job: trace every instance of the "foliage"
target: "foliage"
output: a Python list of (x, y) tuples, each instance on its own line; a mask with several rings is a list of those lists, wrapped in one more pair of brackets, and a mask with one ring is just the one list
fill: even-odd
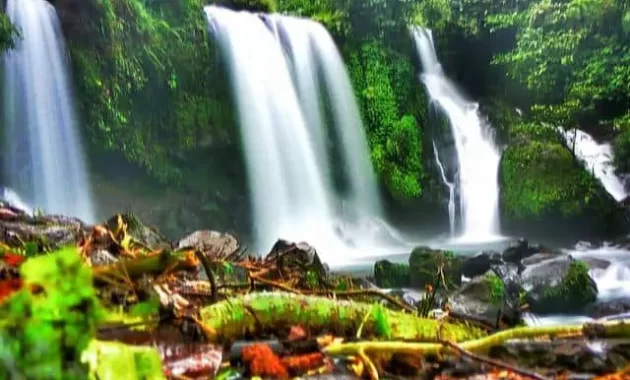
[(538, 303), (544, 303), (549, 306), (551, 310), (559, 312), (569, 310), (577, 310), (590, 303), (595, 301), (596, 297), (596, 289), (594, 293), (592, 280), (589, 275), (589, 267), (587, 263), (579, 260), (574, 260), (569, 266), (565, 274), (560, 283), (555, 286), (549, 287), (544, 291), (542, 299), (534, 301)]
[(71, 14), (62, 20), (68, 39), (78, 85), (80, 104), (92, 139), (98, 146), (122, 152), (128, 160), (143, 167), (157, 179), (166, 183), (180, 183), (184, 178), (188, 165), (182, 165), (183, 159), (201, 150), (212, 140), (229, 141), (232, 133), (223, 126), (231, 124), (230, 106), (225, 100), (230, 98), (223, 93), (222, 81), (217, 81), (219, 66), (209, 45), (206, 22), (201, 11), (203, 2), (196, 0), (183, 0), (175, 2), (132, 0), (91, 0), (82, 9), (89, 21), (81, 25), (70, 25), (80, 16)]
[(604, 0), (574, 0), (562, 1), (539, 0), (530, 2), (526, 9), (490, 15), (486, 21), (494, 29), (511, 28), (517, 29), (517, 40), (514, 49), (495, 58), (496, 63), (506, 65), (510, 77), (523, 83), (534, 94), (537, 105), (533, 111), (545, 118), (553, 113), (553, 121), (571, 125), (586, 120), (590, 117), (613, 118), (626, 111), (622, 105), (630, 101), (630, 49), (627, 45), (628, 32), (624, 26), (628, 5), (627, 1)]
[(359, 51), (353, 53), (349, 61), (351, 75), (359, 91), (358, 96), (362, 105), (373, 164), (392, 194), (402, 197), (414, 197), (421, 194), (420, 178), (424, 175), (420, 159), (422, 151), (420, 132), (415, 118), (409, 115), (401, 115), (399, 104), (395, 90), (396, 81), (403, 76), (399, 74), (404, 71), (411, 72), (407, 62), (375, 40), (362, 45)]
[(3, 342), (1, 346), (0, 378), (12, 378), (15, 371), (30, 379), (78, 379), (86, 377), (87, 368), (79, 364), (82, 351), (86, 348), (95, 333), (96, 323), (103, 315), (92, 285), (91, 271), (82, 262), (79, 253), (73, 248), (67, 248), (55, 253), (27, 260), (21, 267), (20, 272), (24, 282), (23, 288), (0, 306), (0, 338)]
[(531, 123), (520, 123), (511, 129), (510, 144), (504, 153), (501, 163), (501, 204), (504, 213), (517, 219), (524, 219), (532, 217), (540, 217), (548, 213), (557, 211), (566, 216), (576, 215), (582, 212), (594, 199), (598, 185), (593, 176), (577, 165), (570, 151), (561, 144), (556, 131), (548, 125)]
[(10, 21), (6, 14), (2, 13), (0, 16), (0, 52), (3, 52), (7, 50), (12, 49), (15, 45), (15, 40), (21, 37), (20, 33)]
[(484, 276), (484, 280), (487, 284), (490, 292), (490, 297), (492, 304), (501, 306), (504, 294), (504, 282), (499, 276), (494, 273), (489, 273)]
[(239, 11), (243, 10), (255, 12), (271, 13), (275, 11), (276, 5), (273, 0), (218, 0), (215, 4), (228, 8)]

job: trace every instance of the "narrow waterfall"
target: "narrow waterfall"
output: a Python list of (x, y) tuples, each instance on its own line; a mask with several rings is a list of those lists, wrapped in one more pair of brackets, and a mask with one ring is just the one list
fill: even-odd
[(91, 200), (91, 193), (73, 107), (72, 95), (66, 66), (67, 57), (57, 15), (53, 6), (45, 0), (8, 0), (6, 14), (21, 32), (21, 38), (17, 41), (15, 49), (6, 53), (4, 65), (5, 176), (9, 186), (25, 197), (28, 203), (49, 213), (57, 213), (79, 217), (86, 222), (93, 222), (94, 218)]
[(607, 143), (598, 143), (587, 133), (578, 129), (565, 130), (559, 127), (559, 130), (569, 149), (574, 150), (574, 154), (584, 165), (587, 170), (591, 172), (602, 184), (607, 191), (616, 201), (620, 202), (628, 197), (628, 193), (622, 181), (616, 174), (612, 164), (613, 154), (611, 145)]
[(455, 185), (451, 182), (447, 178), (445, 170), (441, 161), (440, 160), (438, 150), (434, 141), (433, 143), (433, 149), (436, 162), (438, 166), (443, 183), (447, 187), (449, 195), (447, 209), (448, 208), (450, 232), (452, 238), (455, 234), (456, 220), (455, 195)]
[(431, 102), (437, 105), (449, 120), (458, 157), (461, 224), (462, 231), (457, 240), (471, 242), (480, 242), (498, 239), (500, 234), (499, 215), (499, 199), (498, 170), (501, 152), (495, 144), (491, 131), (478, 112), (478, 104), (467, 101), (445, 74), (437, 58), (430, 29), (414, 28), (412, 32), (423, 69), (421, 77), (426, 87)]
[[(341, 203), (345, 200), (353, 205), (350, 209), (370, 213), (370, 218), (379, 219), (381, 206), (356, 103), (344, 65), (332, 40), (325, 29), (315, 22), (278, 15), (259, 15), (247, 12), (237, 12), (214, 6), (206, 6), (205, 10), (212, 32), (219, 43), (231, 72), (231, 76), (245, 150), (254, 214), (254, 231), (257, 251), (266, 252), (277, 238), (308, 242), (314, 245), (330, 264), (340, 263), (349, 258), (341, 253), (350, 252), (371, 237), (356, 235), (355, 226), (346, 227), (346, 222), (354, 225), (356, 221), (343, 220)], [(334, 165), (346, 165), (351, 192), (348, 200), (339, 195), (333, 184), (322, 100), (327, 95), (332, 105), (332, 116), (342, 153), (342, 162)], [(323, 95), (320, 87), (324, 87), (328, 90)], [(320, 70), (324, 79), (320, 83)]]

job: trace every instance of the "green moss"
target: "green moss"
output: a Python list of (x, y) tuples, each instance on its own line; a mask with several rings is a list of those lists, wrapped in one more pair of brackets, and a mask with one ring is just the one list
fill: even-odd
[(396, 263), (392, 263), (387, 260), (381, 260), (376, 262), (374, 268), (374, 276), (376, 285), (382, 288), (400, 288), (409, 286), (409, 266), (406, 264)]
[(436, 288), (438, 287), (451, 289), (461, 284), (461, 273), (462, 259), (451, 251), (433, 250), (427, 247), (417, 247), (412, 252), (409, 259), (409, 266), (411, 287), (419, 288), (423, 288), (428, 285)]
[(561, 143), (555, 131), (550, 126), (534, 124), (522, 124), (512, 127), (510, 139), (510, 144), (505, 151), (501, 163), (501, 203), (503, 212), (514, 219), (524, 219), (542, 216), (550, 212), (559, 212), (565, 216), (578, 215), (588, 207), (595, 198), (598, 185), (594, 177), (575, 162), (573, 156)]
[(577, 260), (571, 263), (565, 275), (558, 286), (550, 287), (543, 293), (544, 297), (543, 302), (550, 306), (555, 305), (554, 309), (558, 311), (567, 310), (578, 310), (584, 306), (596, 300), (596, 293), (593, 292), (593, 286), (592, 281), (588, 273), (589, 269), (588, 263)]
[(376, 170), (392, 194), (399, 198), (417, 198), (422, 192), (421, 181), (424, 172), (420, 158), (422, 154), (421, 135), (415, 118), (408, 114), (403, 114), (404, 108), (396, 90), (397, 86), (404, 89), (404, 77), (409, 82), (412, 78), (409, 64), (379, 42), (374, 40), (362, 44), (359, 50), (352, 54), (349, 61), (350, 74), (358, 91), (358, 96), (362, 106), (364, 120), (371, 152), (371, 158)]
[(493, 305), (501, 305), (503, 299), (504, 291), (504, 284), (500, 277), (499, 277), (494, 273), (489, 273), (484, 276), (484, 280), (488, 286), (490, 294), (490, 298)]

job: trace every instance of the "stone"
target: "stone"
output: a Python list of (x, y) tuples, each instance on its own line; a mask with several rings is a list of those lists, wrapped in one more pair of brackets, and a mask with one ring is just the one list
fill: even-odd
[(455, 287), (461, 286), (462, 264), (463, 260), (452, 252), (448, 251), (436, 250), (424, 246), (415, 248), (411, 253), (409, 260), (410, 280), (411, 287), (418, 288), (423, 288), (428, 285), (435, 287), (439, 284), (440, 289), (445, 286), (442, 283), (442, 279), (438, 272), (441, 266), (447, 288), (451, 290)]
[(484, 274), (473, 278), (454, 293), (450, 295), (449, 300), (452, 310), (461, 313), (480, 317), (489, 322), (495, 323), (501, 309), (501, 299), (503, 291), (503, 284), (500, 278), (492, 271), (489, 271)]
[(180, 240), (176, 245), (177, 249), (188, 247), (195, 248), (214, 258), (219, 258), (226, 257), (233, 253), (239, 249), (239, 244), (235, 237), (229, 234), (208, 230), (199, 230), (201, 231), (196, 231)]
[(490, 269), (492, 265), (501, 264), (503, 261), (500, 253), (493, 251), (483, 251), (472, 256), (465, 258), (462, 265), (462, 275), (466, 277), (471, 278), (482, 275)]
[(409, 267), (407, 264), (393, 263), (387, 260), (380, 260), (375, 263), (374, 268), (374, 276), (376, 285), (381, 288), (401, 288), (410, 286), (409, 273)]
[(526, 299), (531, 312), (543, 314), (558, 313), (573, 313), (582, 311), (586, 306), (596, 300), (598, 291), (595, 283), (589, 275), (589, 267), (585, 262), (573, 259), (570, 255), (563, 255), (552, 259), (542, 261), (526, 267), (521, 274), (521, 282), (526, 294)]
[[(131, 237), (134, 242), (139, 243), (153, 250), (160, 249), (170, 249), (171, 246), (167, 239), (155, 229), (144, 224), (140, 219), (133, 215), (128, 213), (123, 214), (117, 214), (108, 219), (106, 223), (108, 229), (116, 235), (120, 233), (121, 224), (126, 225), (126, 232)], [(123, 237), (120, 236), (116, 236), (119, 240)]]

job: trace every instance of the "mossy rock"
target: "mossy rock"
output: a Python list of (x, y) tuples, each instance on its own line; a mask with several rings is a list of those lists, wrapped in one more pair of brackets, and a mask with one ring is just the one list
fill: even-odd
[(596, 285), (589, 275), (589, 266), (585, 261), (575, 260), (570, 257), (562, 257), (549, 260), (527, 267), (522, 274), (523, 283), (526, 290), (525, 299), (530, 307), (530, 311), (543, 314), (564, 313), (575, 313), (580, 312), (588, 305), (596, 300), (598, 292)]
[(271, 0), (218, 0), (214, 4), (221, 6), (237, 11), (247, 11), (254, 12), (271, 13), (276, 10), (276, 5), (275, 1)]
[(410, 284), (409, 269), (409, 265), (400, 263), (393, 263), (387, 260), (380, 260), (375, 263), (374, 270), (374, 274), (376, 285), (382, 288), (399, 288), (408, 287)]
[(452, 251), (435, 250), (428, 247), (417, 247), (412, 252), (409, 259), (409, 267), (410, 285), (415, 288), (423, 288), (428, 285), (435, 287), (439, 282), (439, 287), (444, 287), (443, 281), (438, 272), (441, 267), (444, 275), (444, 280), (448, 289), (461, 285), (462, 266), (463, 262), (462, 258), (457, 256)]
[(593, 176), (576, 164), (570, 151), (563, 145), (552, 127), (538, 124), (522, 124), (514, 127), (511, 132), (510, 143), (501, 160), (501, 201), (502, 211), (508, 216), (515, 219), (539, 218), (556, 209), (565, 216), (579, 215), (594, 199), (598, 185)]

